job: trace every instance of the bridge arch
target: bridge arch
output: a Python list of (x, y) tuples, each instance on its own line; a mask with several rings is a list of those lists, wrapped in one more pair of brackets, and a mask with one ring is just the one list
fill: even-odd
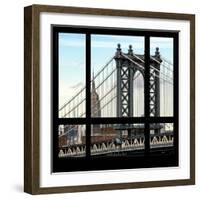
[(144, 71), (140, 70), (135, 70), (133, 76), (133, 116), (135, 117), (139, 117), (144, 116)]

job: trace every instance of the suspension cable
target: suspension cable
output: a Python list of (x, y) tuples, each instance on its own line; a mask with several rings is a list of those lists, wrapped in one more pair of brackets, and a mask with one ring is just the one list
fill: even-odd
[[(133, 63), (137, 65), (139, 68), (144, 70), (144, 67), (131, 59), (127, 56), (123, 54), (122, 55)], [(154, 75), (157, 77), (161, 79), (163, 79), (165, 78), (160, 77), (162, 76)], [(166, 81), (171, 84), (173, 84), (173, 83), (165, 79), (165, 80)], [(154, 69), (154, 68), (152, 65), (151, 67)], [(156, 67), (155, 70), (157, 70)], [(161, 74), (163, 75), (164, 74), (160, 73)], [(143, 60), (143, 62), (144, 62), (144, 61)], [(166, 75), (164, 75), (164, 76), (165, 76)]]

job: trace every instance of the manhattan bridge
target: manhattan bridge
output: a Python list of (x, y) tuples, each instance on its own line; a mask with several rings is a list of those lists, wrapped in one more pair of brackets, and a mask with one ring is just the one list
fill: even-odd
[[(145, 64), (144, 55), (135, 54), (130, 44), (127, 54), (123, 52), (119, 43), (116, 52), (114, 56), (95, 74), (91, 77), (91, 117), (139, 117), (144, 116), (144, 74)], [(131, 152), (144, 150), (145, 145), (144, 128), (144, 124), (95, 124), (91, 126), (91, 148), (90, 146), (91, 155), (113, 155), (117, 153)], [(150, 80), (149, 84), (150, 98), (150, 116), (154, 117), (165, 116), (169, 115), (173, 106), (171, 101), (173, 94), (173, 64), (169, 61), (162, 57), (157, 46), (154, 55), (150, 55)], [(85, 125), (60, 125), (59, 130), (59, 157), (78, 157), (85, 156), (86, 148), (86, 144)], [(167, 123), (159, 123), (155, 124), (150, 124), (150, 149), (172, 147), (174, 139), (173, 134), (173, 124)], [(70, 118), (85, 117), (86, 113), (85, 109), (86, 101), (85, 95), (87, 90), (84, 86), (79, 92), (61, 107), (59, 109), (59, 117), (66, 118)]]

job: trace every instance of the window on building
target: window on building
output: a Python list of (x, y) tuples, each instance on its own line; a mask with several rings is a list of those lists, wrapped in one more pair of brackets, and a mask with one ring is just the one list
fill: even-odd
[(177, 166), (178, 164), (178, 32), (166, 31), (141, 30), (92, 27), (70, 27), (52, 26), (52, 44), (53, 64), (52, 77), (53, 83), (52, 96), (53, 100), (52, 109), (53, 144), (52, 155), (53, 162), (52, 172), (74, 171), (118, 169)]

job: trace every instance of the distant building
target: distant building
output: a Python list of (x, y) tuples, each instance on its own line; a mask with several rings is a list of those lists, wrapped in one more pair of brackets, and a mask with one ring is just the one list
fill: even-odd
[[(91, 117), (101, 117), (101, 111), (100, 102), (99, 95), (96, 90), (94, 78), (94, 74), (93, 77), (91, 92)], [(96, 135), (100, 135), (101, 133), (101, 131), (100, 124), (96, 124), (91, 126), (91, 136)]]
[[(59, 140), (59, 146), (72, 145), (85, 144), (86, 138), (85, 132), (85, 128), (83, 126), (79, 125), (64, 125), (60, 131), (59, 130), (60, 135)], [(95, 125), (91, 125), (91, 144), (96, 143), (104, 141), (112, 140), (113, 139), (117, 136), (117, 131), (113, 127), (108, 124), (107, 125), (97, 124), (93, 124)], [(91, 117), (101, 117), (101, 110), (99, 94), (97, 93), (95, 85), (94, 76), (93, 78), (91, 92)]]
[(97, 92), (96, 91), (95, 82), (93, 77), (92, 85), (91, 94), (91, 117), (101, 117), (101, 110), (99, 96)]

